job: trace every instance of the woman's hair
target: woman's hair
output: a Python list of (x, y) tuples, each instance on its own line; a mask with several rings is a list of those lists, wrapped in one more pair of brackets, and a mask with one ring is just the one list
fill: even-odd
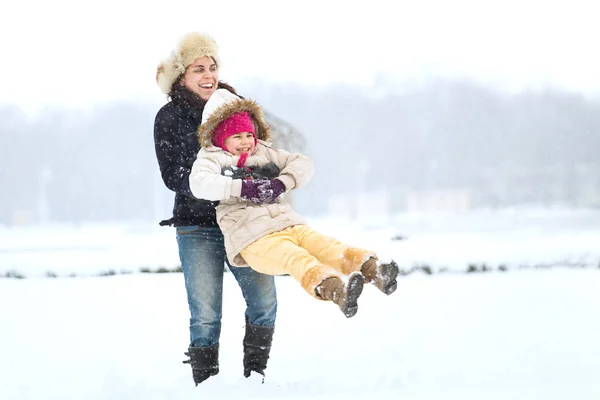
[(238, 93), (236, 91), (232, 86), (225, 82), (221, 81), (219, 81), (218, 84), (218, 88), (223, 88), (227, 90), (233, 94), (239, 97)]
[(197, 94), (180, 84), (181, 79), (183, 75), (175, 81), (172, 86), (170, 92), (168, 96), (171, 100), (177, 103), (186, 103), (198, 108), (202, 109), (207, 102), (204, 100)]
[[(194, 107), (202, 109), (206, 103), (206, 100), (203, 99), (197, 94), (187, 88), (180, 83), (183, 77), (183, 73), (179, 78), (175, 80), (175, 81), (171, 87), (171, 90), (168, 96), (171, 100), (180, 103), (186, 103), (190, 104)], [(219, 81), (218, 84), (218, 88), (223, 88), (229, 91), (237, 96), (239, 96), (236, 91), (232, 86), (225, 82)]]

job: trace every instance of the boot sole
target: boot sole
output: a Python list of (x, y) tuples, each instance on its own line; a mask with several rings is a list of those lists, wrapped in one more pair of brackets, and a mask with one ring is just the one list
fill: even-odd
[(381, 282), (378, 286), (382, 292), (388, 295), (392, 294), (397, 288), (397, 281), (396, 279), (399, 273), (399, 269), (397, 265), (393, 260), (388, 264), (382, 264), (380, 267)]
[(359, 272), (355, 272), (350, 275), (348, 281), (346, 285), (346, 301), (344, 307), (342, 307), (342, 311), (347, 318), (353, 317), (357, 313), (358, 307), (357, 301), (362, 293), (364, 284), (364, 279), (363, 275)]

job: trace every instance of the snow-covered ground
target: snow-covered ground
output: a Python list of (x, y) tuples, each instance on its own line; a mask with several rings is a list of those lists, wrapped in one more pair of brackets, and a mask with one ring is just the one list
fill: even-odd
[[(403, 214), (393, 218), (372, 216), (351, 222), (340, 219), (313, 219), (310, 224), (341, 239), (376, 250), (407, 265), (421, 263), (463, 271), (468, 262), (507, 263), (514, 271), (479, 274), (414, 274), (400, 279), (398, 291), (388, 298), (369, 286), (360, 298), (358, 315), (346, 320), (334, 305), (313, 300), (289, 277), (277, 277), (280, 306), (274, 344), (265, 384), (242, 378), (243, 300), (231, 274), (226, 274), (223, 329), (221, 340), (221, 374), (194, 388), (189, 366), (181, 363), (188, 341), (188, 313), (182, 274), (138, 274), (96, 277), (101, 271), (138, 271), (142, 267), (175, 267), (179, 263), (172, 229), (146, 225), (86, 224), (79, 227), (0, 228), (0, 274), (13, 269), (29, 279), (0, 279), (0, 399), (356, 399), (600, 399), (600, 213), (589, 211), (515, 211), (466, 213), (462, 214)], [(518, 265), (566, 262), (586, 263), (589, 268), (518, 269)], [(58, 279), (43, 278), (49, 270), (58, 274)], [(391, 241), (394, 235), (405, 235), (407, 240)], [(71, 272), (81, 277), (66, 278)]]
[(600, 398), (600, 317), (600, 269), (558, 269), (502, 273), (446, 275), (412, 275), (401, 280), (398, 291), (388, 298), (368, 286), (360, 300), (359, 313), (348, 320), (331, 304), (311, 299), (288, 277), (277, 277), (280, 305), (274, 346), (264, 385), (242, 378), (243, 301), (231, 274), (226, 274), (224, 318), (221, 345), (221, 374), (194, 388), (189, 367), (181, 363), (187, 342), (187, 310), (181, 274), (135, 275), (70, 279), (0, 279), (0, 399), (45, 399), (341, 399), (564, 399), (593, 400)]
[[(311, 218), (308, 223), (324, 232), (352, 244), (376, 250), (384, 257), (393, 257), (406, 268), (419, 264), (429, 264), (433, 269), (446, 268), (450, 270), (464, 271), (469, 263), (486, 263), (493, 267), (504, 264), (513, 269), (521, 265), (574, 263), (597, 266), (600, 262), (600, 211), (546, 210), (505, 210), (496, 212), (484, 211), (456, 214), (414, 213), (391, 216), (368, 215), (351, 222), (342, 218)], [(15, 271), (27, 277), (44, 277), (49, 271), (63, 277), (72, 274), (80, 276), (93, 275), (107, 270), (137, 272), (142, 268), (176, 268), (179, 262), (173, 228), (159, 227), (156, 223), (120, 224), (87, 224), (76, 226), (61, 226), (14, 228), (0, 227), (0, 274)], [(395, 241), (390, 239), (398, 235), (406, 236), (406, 240)]]

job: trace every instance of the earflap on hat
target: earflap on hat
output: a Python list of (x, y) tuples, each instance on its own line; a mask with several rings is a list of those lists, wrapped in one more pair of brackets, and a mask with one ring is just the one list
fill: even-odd
[(193, 64), (195, 60), (207, 56), (212, 58), (220, 69), (221, 63), (218, 54), (218, 48), (214, 39), (209, 35), (202, 33), (193, 32), (186, 35), (180, 42), (177, 48), (173, 51), (169, 57), (160, 63), (157, 69), (156, 80), (159, 87), (166, 94), (170, 93), (173, 83), (184, 73), (189, 65)]

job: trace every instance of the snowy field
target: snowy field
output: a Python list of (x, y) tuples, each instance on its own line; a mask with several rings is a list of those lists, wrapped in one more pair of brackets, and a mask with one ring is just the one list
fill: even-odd
[[(342, 218), (313, 218), (308, 222), (319, 230), (355, 245), (375, 250), (384, 257), (393, 257), (403, 266), (409, 268), (416, 264), (428, 264), (434, 269), (446, 268), (450, 270), (464, 271), (469, 263), (486, 263), (494, 267), (503, 264), (515, 269), (521, 265), (558, 264), (599, 265), (600, 261), (600, 211), (546, 210), (505, 210), (496, 212), (483, 211), (460, 214), (398, 214), (393, 217), (369, 215), (352, 222)], [(27, 277), (44, 277), (50, 272), (62, 276), (88, 276), (111, 270), (139, 272), (140, 268), (156, 269), (161, 267), (172, 269), (179, 265), (174, 228), (160, 227), (155, 223), (121, 224), (96, 224), (88, 223), (77, 226), (62, 226), (15, 228), (0, 227), (0, 275), (12, 270)], [(391, 240), (396, 235), (404, 236), (405, 240)]]
[(181, 363), (187, 342), (187, 310), (181, 274), (139, 275), (69, 279), (0, 279), (0, 398), (5, 400), (44, 399), (344, 399), (562, 399), (595, 400), (600, 398), (600, 290), (600, 269), (558, 269), (501, 273), (424, 276), (416, 274), (401, 280), (398, 291), (388, 298), (368, 286), (360, 300), (358, 315), (348, 320), (333, 305), (312, 300), (288, 277), (277, 278), (280, 303), (274, 346), (265, 384), (242, 378), (243, 301), (230, 273), (226, 275), (224, 321), (221, 343), (221, 374), (194, 388), (189, 366)]
[[(360, 298), (358, 315), (346, 320), (334, 305), (313, 300), (289, 277), (276, 278), (280, 305), (273, 350), (265, 383), (242, 377), (243, 300), (231, 274), (225, 274), (225, 299), (220, 361), (221, 373), (195, 388), (189, 366), (181, 363), (188, 341), (188, 313), (182, 274), (136, 274), (105, 277), (93, 276), (108, 269), (138, 271), (140, 267), (175, 267), (178, 263), (172, 229), (143, 225), (95, 225), (18, 229), (0, 228), (0, 272), (17, 271), (29, 279), (0, 279), (0, 399), (331, 399), (494, 399), (600, 399), (600, 213), (588, 211), (527, 211), (483, 212), (460, 215), (399, 215), (391, 219), (371, 217), (350, 223), (341, 219), (312, 219), (311, 224), (339, 238), (374, 249), (405, 264), (427, 263), (436, 268), (464, 271), (467, 262), (506, 263), (513, 271), (476, 274), (415, 274), (401, 278), (397, 292), (388, 298), (369, 286)], [(520, 264), (585, 263), (589, 268), (519, 269)], [(44, 278), (48, 270), (59, 274), (59, 279)], [(405, 235), (405, 241), (390, 240), (394, 235)], [(68, 278), (73, 272), (82, 278)]]

